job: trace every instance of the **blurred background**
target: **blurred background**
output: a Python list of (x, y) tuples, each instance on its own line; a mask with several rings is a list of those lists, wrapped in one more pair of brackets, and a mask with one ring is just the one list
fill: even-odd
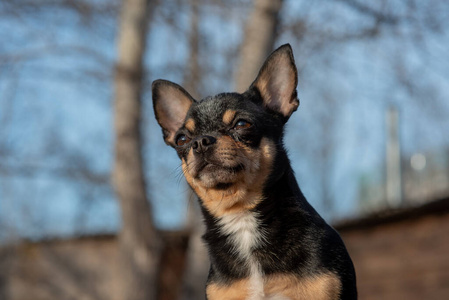
[(364, 1), (360, 0), (164, 0), (0, 0), (0, 299), (204, 299), (204, 285), (208, 270), (207, 253), (201, 241), (202, 223), (196, 200), (185, 183), (175, 151), (164, 144), (161, 131), (154, 118), (151, 100), (151, 81), (162, 78), (179, 83), (198, 99), (225, 91), (244, 91), (250, 84), (268, 54), (283, 43), (291, 43), (298, 68), (300, 106), (287, 125), (285, 143), (300, 185), (307, 198), (325, 219), (339, 230), (355, 263), (360, 299), (447, 299), (449, 292), (449, 67), (449, 2), (437, 0)]

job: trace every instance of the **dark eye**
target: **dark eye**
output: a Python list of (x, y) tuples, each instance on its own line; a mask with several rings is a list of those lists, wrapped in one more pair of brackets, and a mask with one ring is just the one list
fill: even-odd
[(234, 129), (238, 130), (239, 129), (244, 129), (249, 128), (252, 124), (246, 121), (246, 120), (241, 119), (237, 121), (234, 127)]
[(188, 143), (191, 139), (184, 134), (180, 134), (176, 139), (176, 145), (178, 146), (182, 146)]

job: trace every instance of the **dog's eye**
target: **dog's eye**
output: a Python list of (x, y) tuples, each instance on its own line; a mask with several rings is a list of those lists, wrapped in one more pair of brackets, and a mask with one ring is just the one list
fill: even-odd
[(177, 138), (176, 141), (176, 145), (178, 146), (182, 146), (188, 143), (191, 139), (184, 134), (180, 134)]
[(250, 123), (245, 120), (241, 119), (242, 120), (238, 120), (234, 127), (234, 129), (238, 130), (239, 129), (245, 129), (250, 127), (251, 125), (251, 123)]

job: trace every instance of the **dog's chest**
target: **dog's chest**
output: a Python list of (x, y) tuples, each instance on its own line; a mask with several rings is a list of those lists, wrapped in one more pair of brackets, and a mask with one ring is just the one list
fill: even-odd
[(255, 212), (242, 212), (237, 214), (226, 215), (221, 218), (219, 222), (221, 233), (228, 237), (228, 243), (231, 244), (234, 255), (238, 256), (244, 263), (241, 267), (249, 269), (249, 283), (250, 297), (247, 299), (262, 299), (264, 292), (263, 276), (260, 265), (254, 257), (253, 254), (254, 249), (260, 246), (264, 243), (264, 235), (259, 223), (260, 223)]
[(256, 213), (252, 212), (242, 212), (223, 216), (219, 222), (220, 230), (222, 234), (228, 236), (228, 241), (232, 246), (232, 248), (239, 257), (244, 260), (247, 261), (252, 259), (252, 251), (258, 246), (260, 246), (264, 239)]

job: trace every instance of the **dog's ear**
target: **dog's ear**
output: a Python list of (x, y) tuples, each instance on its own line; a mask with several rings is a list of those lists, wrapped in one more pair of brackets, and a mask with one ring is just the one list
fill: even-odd
[(258, 90), (262, 98), (264, 107), (283, 115), (287, 120), (298, 107), (299, 103), (296, 90), (297, 84), (297, 71), (291, 47), (289, 44), (285, 44), (273, 52), (266, 60), (257, 77), (250, 87), (250, 89), (254, 88)]
[(189, 93), (180, 86), (172, 82), (164, 80), (157, 80), (152, 83), (152, 91), (153, 105), (156, 118), (159, 124), (162, 128), (165, 142), (171, 146), (175, 146), (175, 134), (182, 126), (185, 120), (185, 118), (190, 107), (195, 100), (191, 97)]

